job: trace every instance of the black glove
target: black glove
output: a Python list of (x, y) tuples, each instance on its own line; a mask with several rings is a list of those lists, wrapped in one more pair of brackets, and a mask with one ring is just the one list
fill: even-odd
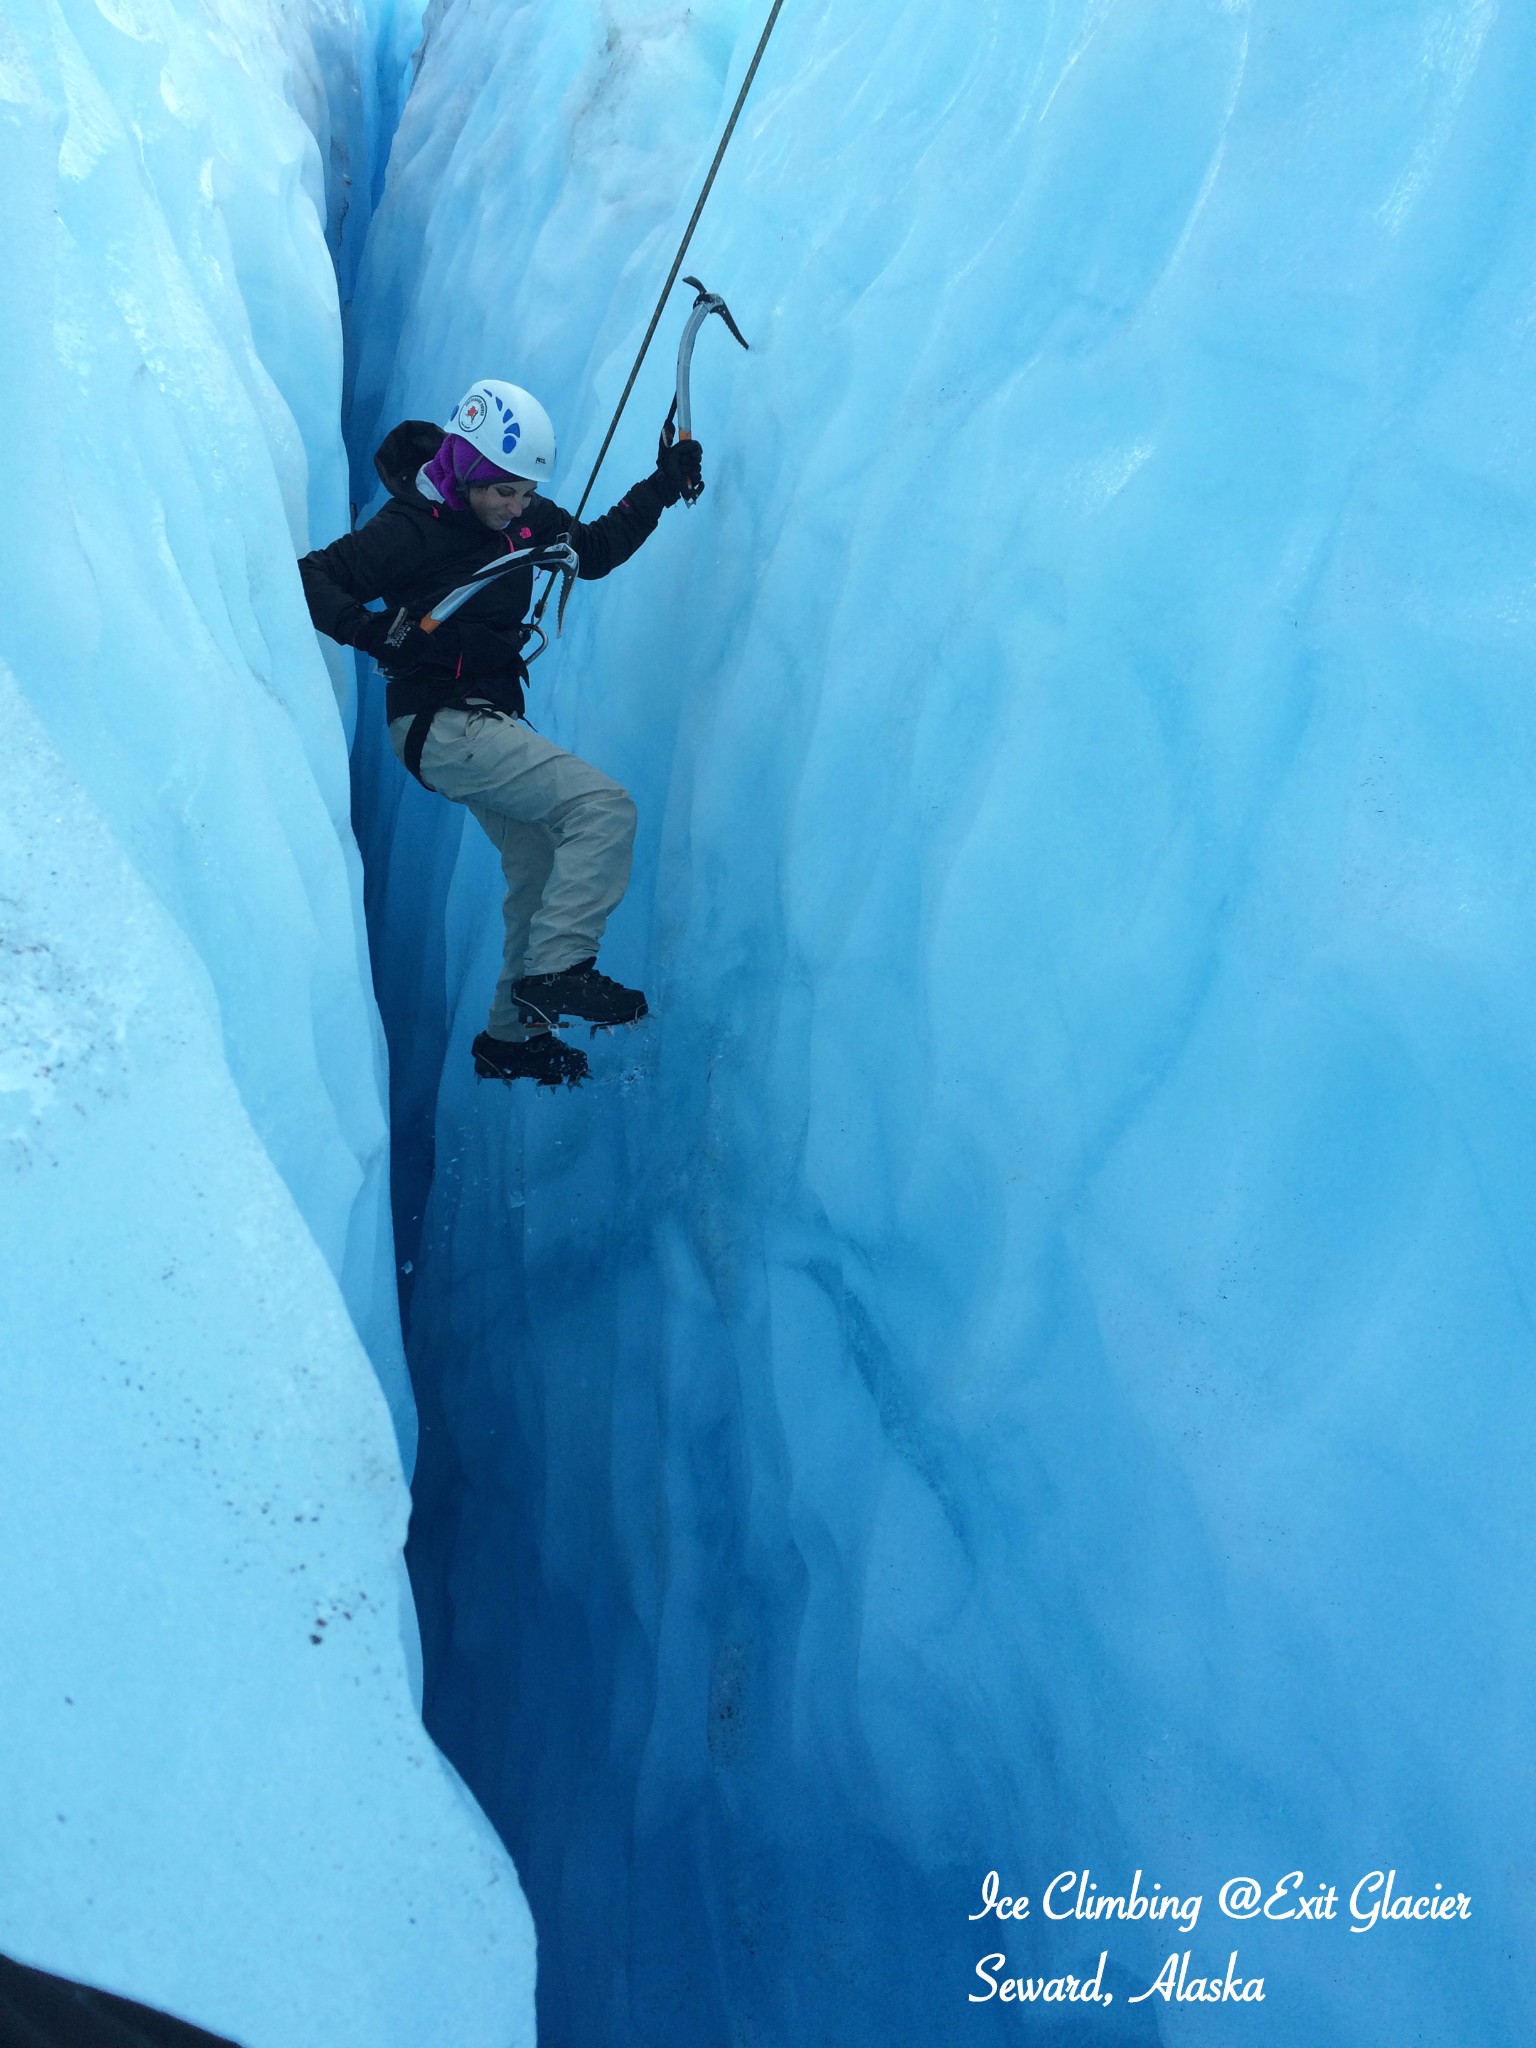
[(440, 643), (441, 633), (425, 634), (402, 608), (394, 613), (367, 613), (354, 643), (372, 656), (382, 668), (406, 670), (425, 667), (453, 672), (459, 662), (459, 648)]
[(651, 480), (666, 506), (675, 505), (681, 498), (692, 504), (703, 492), (701, 443), (693, 438), (668, 442), (665, 431), (658, 449), (657, 468)]

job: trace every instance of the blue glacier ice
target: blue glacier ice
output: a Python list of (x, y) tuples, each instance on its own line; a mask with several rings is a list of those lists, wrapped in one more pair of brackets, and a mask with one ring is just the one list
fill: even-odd
[[(581, 591), (563, 640), (535, 671), (533, 722), (627, 783), (641, 807), (640, 859), (602, 964), (650, 992), (651, 1023), (592, 1052), (600, 1083), (559, 1100), (475, 1087), (468, 1064), (500, 950), (498, 866), (474, 824), (401, 777), (368, 680), (353, 753), (377, 988), (391, 1047), (396, 1232), (423, 1435), (411, 1556), (425, 1638), (428, 1723), (511, 1846), (540, 1931), (540, 2037), (551, 2046), (1005, 2040), (1503, 2048), (1530, 2035), (1532, 1630), (1533, 960), (1533, 159), (1536, 16), (1486, 0), (1065, 0), (1046, 6), (789, 1), (687, 266), (728, 297), (754, 352), (705, 334), (694, 378), (710, 488), (617, 577)], [(435, 0), (352, 303), (349, 440), (361, 503), (381, 431), (494, 373), (536, 389), (565, 435), (558, 497), (574, 504), (764, 16), (745, 0), (571, 0), (558, 8)], [(1203, 1898), (1196, 1929), (1045, 1918), (1041, 1890), (1062, 1871)], [(680, 293), (596, 489), (599, 508), (651, 465)], [(1103, 2007), (973, 2002), (990, 1950), (1018, 1977), (1107, 1967)], [(1350, 1888), (1389, 1868), (1401, 1894), (1469, 1896), (1471, 1917), (1351, 1929)], [(1337, 1887), (1332, 1921), (1223, 1918), (1225, 1879)], [(1192, 1973), (1266, 1978), (1240, 2016), (1139, 1993), (1186, 1948)], [(1035, 1903), (1028, 1923), (970, 1922), (991, 1869)]]
[(0, 1385), (0, 1951), (185, 2015), (250, 2048), (521, 2048), (533, 2039), (533, 1929), (508, 1855), (421, 1727), (415, 1625), (401, 1565), (413, 1416), (394, 1300), (382, 1035), (370, 985), (345, 741), (351, 670), (319, 654), (294, 571), (294, 552), (347, 518), (339, 287), (368, 211), (349, 221), (347, 191), (368, 193), (391, 111), (398, 23), (339, 0), (309, 8), (180, 0), (13, 0), (0, 15), (0, 402), (11, 473), (0, 507), (0, 698), (9, 762), (0, 825), (0, 1256), (5, 1368)]
[[(693, 392), (710, 487), (613, 579), (579, 589), (564, 636), (536, 668), (531, 718), (634, 791), (640, 856), (601, 963), (651, 994), (646, 1027), (593, 1045), (594, 1084), (559, 1097), (474, 1084), (468, 1060), (500, 955), (500, 869), (474, 822), (404, 778), (385, 742), (378, 677), (311, 632), (293, 562), (377, 502), (371, 448), (400, 416), (443, 416), (475, 375), (527, 383), (562, 428), (561, 500), (575, 504), (768, 8), (752, 0), (11, 0), (0, 12), (0, 400), (14, 475), (0, 506), (0, 695), (12, 769), (0, 821), (0, 1122), (6, 1369), (0, 1384), (0, 1950), (176, 2011), (254, 2048), (526, 2048), (559, 2048), (1044, 2043), (1507, 2048), (1532, 2037), (1532, 1719), (1533, 783), (1536, 17), (1493, 0), (1063, 0), (789, 1), (686, 265), (727, 296), (753, 351), (705, 330)], [(676, 294), (595, 493), (599, 509), (651, 466), (686, 294)], [(1333, 1906), (1331, 1919), (1227, 1916), (1217, 1893), (1236, 1878)], [(1232, 1952), (1265, 1999), (1214, 2012), (1150, 1986), (1224, 1976)], [(988, 1984), (1094, 1975), (1109, 2002), (1008, 2001)], [(1132, 1887), (1200, 1910), (1125, 1920), (1063, 1910)], [(1451, 1919), (1371, 1918), (1390, 1872), (1399, 1899), (1468, 1899)], [(1028, 1917), (980, 1917), (989, 1871)]]

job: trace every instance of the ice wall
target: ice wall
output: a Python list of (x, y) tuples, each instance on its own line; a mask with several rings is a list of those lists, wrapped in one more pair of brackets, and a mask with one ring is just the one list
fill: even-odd
[[(310, 529), (346, 524), (347, 483), (336, 423), (341, 368), (335, 280), (323, 238), (324, 185), (316, 144), (284, 94), (297, 60), (290, 14), (159, 6), (12, 9), (7, 18), (5, 216), (12, 280), (1, 319), (6, 430), (24, 482), (0, 503), (6, 654), (30, 703), (213, 977), (231, 1070), (258, 1131), (333, 1268), (408, 1431), (410, 1412), (396, 1330), (380, 1280), (389, 1263), (381, 1057), (368, 996), (337, 706), (289, 570)], [(351, 672), (338, 657), (332, 671), (345, 700)]]
[(392, 1295), (381, 1035), (369, 985), (343, 728), (348, 672), (319, 655), (293, 565), (311, 530), (346, 524), (340, 335), (319, 130), (334, 175), (371, 147), (360, 71), (374, 60), (350, 0), (305, 9), (178, 0), (20, 0), (0, 17), (0, 396), (11, 475), (0, 505), (0, 684), (9, 766), (0, 837), (0, 1164), (5, 1370), (0, 1390), (1, 1950), (193, 2017), (250, 2048), (411, 2048), (445, 2039), (500, 2048), (531, 2039), (532, 1932), (509, 1860), (422, 1731), (413, 1696), (414, 1626), (399, 1567), (408, 1501), (385, 1391), (406, 1450), (415, 1431)]
[[(695, 392), (710, 492), (610, 583), (582, 591), (564, 647), (537, 671), (533, 721), (626, 781), (642, 813), (639, 870), (604, 963), (649, 988), (655, 1015), (579, 1097), (511, 1099), (468, 1078), (500, 939), (495, 861), (471, 825), (403, 780), (366, 717), (358, 739), (376, 956), (396, 1061), (398, 1215), (425, 1432), (413, 1568), (426, 1609), (429, 1719), (513, 1846), (540, 1930), (544, 2042), (1116, 2040), (1505, 2044), (1529, 2034), (1528, 1764), (1532, 1242), (1532, 399), (1532, 16), (1475, 0), (1339, 10), (1316, 0), (1084, 0), (1050, 7), (790, 2), (689, 266), (729, 297), (755, 353), (705, 334)], [(473, 374), (511, 375), (543, 394), (566, 434), (561, 496), (575, 500), (761, 18), (741, 4), (474, 7), (438, 4), (364, 268), (354, 458), (401, 414), (442, 413)], [(1437, 1928), (1225, 1922), (1214, 1893), (1238, 1873), (1338, 1885), (1391, 1865), (1410, 1889), (1468, 1892), (1474, 1917)], [(1205, 1896), (1198, 1929), (968, 1926), (988, 1869), (1027, 1894), (1066, 1868)], [(968, 2003), (986, 1948), (1020, 1973), (1089, 1967), (1107, 1946), (1115, 2005), (1086, 2015)], [(1219, 1974), (1232, 1947), (1269, 1994), (1240, 2013), (1130, 1999), (1174, 1948)], [(610, 494), (648, 466), (669, 377), (662, 345), (606, 471)]]

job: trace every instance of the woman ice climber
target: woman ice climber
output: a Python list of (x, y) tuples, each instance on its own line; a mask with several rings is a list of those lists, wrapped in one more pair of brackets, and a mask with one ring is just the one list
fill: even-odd
[(481, 1077), (576, 1085), (589, 1071), (584, 1053), (559, 1038), (555, 1027), (569, 1017), (604, 1025), (634, 1022), (648, 1012), (644, 995), (596, 972), (595, 959), (604, 926), (629, 881), (636, 808), (620, 785), (535, 733), (522, 719), (528, 611), (536, 572), (528, 561), (495, 575), (443, 623), (422, 628), (434, 605), (498, 559), (568, 539), (583, 579), (601, 578), (627, 560), (656, 528), (662, 509), (702, 489), (699, 443), (688, 439), (659, 449), (657, 469), (597, 520), (582, 524), (539, 493), (555, 469), (555, 435), (547, 412), (525, 389), (483, 378), (459, 401), (446, 428), (407, 420), (390, 432), (374, 459), (391, 499), (364, 527), (303, 558), (299, 565), (311, 616), (321, 632), (370, 653), (387, 678), (386, 713), (394, 752), (425, 786), (467, 807), (497, 846), (506, 880), (504, 961), (487, 1028), (472, 1044), (476, 1071)]

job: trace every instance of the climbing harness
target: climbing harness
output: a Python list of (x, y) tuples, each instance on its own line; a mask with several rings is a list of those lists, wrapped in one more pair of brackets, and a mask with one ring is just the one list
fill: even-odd
[[(439, 600), (419, 622), (421, 633), (432, 634), (490, 583), (517, 566), (529, 565), (533, 570), (548, 569), (550, 576), (564, 579), (557, 614), (557, 634), (561, 628), (569, 596), (579, 569), (579, 559), (566, 534), (552, 542), (513, 550), (484, 565), (472, 577)], [(423, 748), (438, 707), (417, 713), (410, 725), (403, 748), (404, 765), (424, 787), (430, 789), (421, 767)], [(538, 635), (538, 645), (529, 650), (525, 644), (520, 657), (525, 667), (547, 645), (547, 636), (536, 618), (529, 629)], [(403, 608), (395, 624), (408, 624)]]
[[(690, 383), (692, 355), (699, 330), (711, 313), (720, 315), (732, 335), (744, 349), (750, 348), (722, 297), (708, 291), (697, 277), (687, 276), (682, 282), (695, 288), (697, 296), (679, 343), (675, 394), (662, 431), (663, 445), (671, 445), (674, 432), (683, 442), (692, 439), (691, 399)], [(703, 490), (701, 484), (681, 486), (684, 500), (691, 508)]]
[[(668, 296), (681, 271), (681, 267), (742, 112), (782, 8), (784, 0), (773, 0), (772, 7), (679, 245), (574, 515), (578, 521), (587, 503), (663, 313)], [(552, 577), (534, 608), (532, 623), (542, 633), (541, 620), (553, 587)], [(731, 323), (738, 340), (743, 338)]]

